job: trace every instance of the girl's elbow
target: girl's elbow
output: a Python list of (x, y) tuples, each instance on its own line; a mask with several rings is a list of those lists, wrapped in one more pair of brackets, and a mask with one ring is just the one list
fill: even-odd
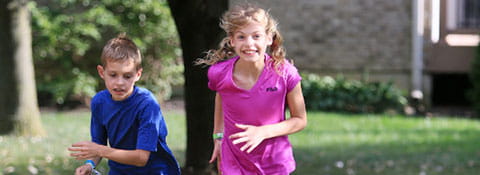
[(302, 130), (306, 128), (307, 124), (307, 120), (304, 120), (304, 122), (302, 122), (300, 130)]
[(305, 116), (304, 118), (301, 119), (299, 123), (299, 131), (304, 130), (302, 129), (306, 128), (307, 124), (307, 120)]

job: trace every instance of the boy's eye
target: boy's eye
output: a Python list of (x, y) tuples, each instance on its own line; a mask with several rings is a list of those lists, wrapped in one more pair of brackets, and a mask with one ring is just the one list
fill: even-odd
[(115, 74), (108, 74), (112, 77), (115, 77), (117, 75)]
[(238, 38), (236, 39), (244, 39), (246, 37), (242, 35), (240, 35), (236, 37)]
[(260, 35), (254, 35), (254, 38), (260, 38), (262, 36)]

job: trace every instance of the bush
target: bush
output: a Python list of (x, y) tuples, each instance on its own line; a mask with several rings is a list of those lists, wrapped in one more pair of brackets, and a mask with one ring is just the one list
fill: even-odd
[(407, 99), (402, 94), (400, 90), (395, 88), (392, 82), (363, 82), (355, 80), (348, 80), (340, 75), (335, 79), (329, 76), (322, 77), (312, 74), (303, 75), (302, 86), (307, 109), (312, 110), (337, 111), (340, 112), (367, 113), (381, 113), (390, 110), (401, 112), (407, 103)]
[(160, 100), (167, 99), (171, 96), (172, 86), (183, 85), (183, 65), (177, 32), (168, 4), (166, 0), (151, 1), (117, 0), (92, 1), (88, 0), (53, 0), (49, 1), (29, 1), (32, 14), (33, 55), (35, 63), (36, 77), (39, 94), (45, 94), (45, 97), (51, 97), (54, 104), (61, 105), (71, 100), (82, 100), (90, 97), (97, 91), (103, 88), (103, 81), (97, 76), (96, 65), (100, 63), (101, 51), (106, 41), (124, 32), (136, 43), (142, 53), (144, 71), (141, 79), (137, 85), (145, 87), (153, 91)]
[(472, 88), (469, 92), (469, 96), (473, 106), (473, 108), (475, 112), (477, 117), (480, 113), (480, 43), (479, 43), (476, 50), (475, 57), (473, 60), (470, 75), (470, 80), (472, 84)]

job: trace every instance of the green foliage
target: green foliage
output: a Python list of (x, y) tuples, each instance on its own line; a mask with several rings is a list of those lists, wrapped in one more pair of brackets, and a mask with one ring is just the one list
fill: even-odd
[(476, 49), (475, 57), (473, 60), (471, 69), (470, 74), (470, 80), (472, 84), (472, 88), (469, 92), (469, 96), (471, 101), (472, 101), (473, 107), (475, 111), (477, 116), (480, 114), (480, 43), (479, 43)]
[(331, 111), (338, 111), (360, 113), (377, 113), (384, 112), (388, 110), (402, 111), (407, 102), (406, 98), (402, 95), (401, 91), (395, 88), (391, 82), (364, 82), (353, 80), (348, 80), (344, 77), (340, 76), (335, 79), (329, 76), (322, 77), (312, 74), (306, 74), (308, 75), (303, 75), (302, 86), (307, 109)]
[(96, 65), (100, 63), (101, 50), (106, 42), (124, 31), (138, 46), (141, 50), (143, 58), (143, 77), (138, 84), (152, 90), (160, 99), (168, 99), (171, 94), (171, 86), (183, 84), (183, 65), (180, 55), (179, 41), (174, 22), (171, 16), (167, 2), (163, 0), (145, 0), (141, 1), (131, 0), (104, 0), (100, 1), (82, 0), (53, 0), (44, 2), (30, 2), (30, 9), (32, 13), (33, 49), (36, 70), (38, 91), (53, 94), (55, 103), (60, 104), (71, 98), (89, 98), (104, 85), (102, 80), (97, 76)]

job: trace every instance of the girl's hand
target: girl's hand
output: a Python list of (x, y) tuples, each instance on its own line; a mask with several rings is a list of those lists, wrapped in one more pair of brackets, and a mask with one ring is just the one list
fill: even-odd
[(233, 140), (232, 142), (233, 144), (246, 143), (239, 150), (243, 151), (247, 150), (247, 153), (249, 153), (259, 145), (265, 138), (265, 137), (262, 131), (261, 127), (259, 127), (251, 125), (235, 124), (236, 127), (244, 130), (243, 132), (239, 132), (231, 135), (228, 137)]
[(72, 144), (72, 147), (69, 147), (68, 150), (74, 152), (69, 155), (73, 157), (74, 157), (78, 160), (86, 159), (90, 159), (98, 157), (102, 157), (101, 155), (101, 151), (103, 147), (103, 145), (99, 145), (93, 142), (87, 141), (83, 141), (85, 142), (80, 142)]
[(212, 153), (211, 160), (210, 158), (209, 163), (213, 163), (217, 158), (220, 159), (221, 153), (221, 142), (223, 141), (215, 139), (214, 142), (214, 149)]
[(91, 165), (85, 164), (81, 166), (76, 169), (75, 174), (76, 175), (90, 175), (92, 173), (92, 169), (93, 169)]

